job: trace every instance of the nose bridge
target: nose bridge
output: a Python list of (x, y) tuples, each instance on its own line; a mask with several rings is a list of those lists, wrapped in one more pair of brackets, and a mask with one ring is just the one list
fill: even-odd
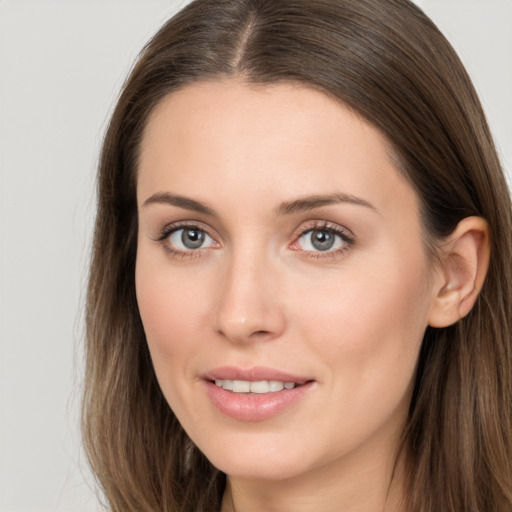
[(280, 335), (284, 329), (285, 321), (279, 298), (278, 288), (279, 284), (278, 270), (271, 261), (266, 251), (248, 244), (231, 251), (230, 256), (226, 258), (224, 270), (219, 276), (219, 295), (215, 320), (215, 327), (218, 332), (230, 340), (236, 342), (245, 342), (257, 339), (271, 339)]

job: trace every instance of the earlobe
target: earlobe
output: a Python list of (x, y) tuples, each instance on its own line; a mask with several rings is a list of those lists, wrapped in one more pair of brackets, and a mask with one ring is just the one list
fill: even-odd
[(482, 217), (467, 217), (461, 221), (443, 246), (440, 265), (438, 270), (440, 278), (434, 291), (435, 295), (429, 317), (429, 325), (433, 327), (446, 327), (455, 323), (460, 319), (467, 315), (474, 305), (477, 297), (483, 285), (489, 264), (490, 248), (490, 237), (488, 223)]

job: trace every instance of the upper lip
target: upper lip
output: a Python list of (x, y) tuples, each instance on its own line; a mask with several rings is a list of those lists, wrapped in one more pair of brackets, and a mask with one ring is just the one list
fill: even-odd
[(299, 384), (305, 383), (313, 379), (307, 377), (295, 375), (276, 369), (264, 367), (254, 367), (245, 369), (229, 366), (219, 367), (205, 372), (202, 376), (203, 379), (212, 381), (217, 380), (232, 380), (257, 381), (272, 380), (286, 382), (293, 382)]

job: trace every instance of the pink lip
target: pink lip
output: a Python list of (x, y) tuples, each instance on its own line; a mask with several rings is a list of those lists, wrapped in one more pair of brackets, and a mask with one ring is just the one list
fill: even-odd
[(262, 367), (255, 367), (248, 369), (243, 369), (229, 366), (213, 369), (202, 375), (202, 379), (211, 380), (221, 379), (224, 380), (245, 380), (250, 381), (273, 380), (288, 382), (293, 382), (301, 384), (313, 379), (307, 377), (294, 375), (274, 369)]
[[(269, 368), (257, 367), (249, 369), (241, 369), (233, 367), (223, 367), (209, 371), (202, 376), (206, 389), (207, 394), (215, 407), (224, 415), (237, 420), (250, 422), (261, 421), (272, 418), (294, 404), (308, 393), (312, 388), (314, 381), (305, 377), (297, 376)], [(292, 389), (284, 389), (280, 391), (266, 394), (235, 393), (223, 389), (215, 384), (215, 379), (230, 380), (247, 380), (251, 381), (266, 380), (276, 380), (286, 382), (294, 382), (300, 385)]]

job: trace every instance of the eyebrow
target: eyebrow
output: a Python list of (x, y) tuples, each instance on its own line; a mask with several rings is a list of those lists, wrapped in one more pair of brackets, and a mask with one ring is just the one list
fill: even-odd
[(336, 194), (324, 195), (315, 195), (307, 196), (288, 202), (282, 203), (276, 210), (276, 216), (288, 215), (307, 211), (324, 206), (341, 203), (346, 203), (366, 207), (376, 211), (376, 208), (369, 202), (361, 198), (355, 196), (342, 193), (334, 193)]
[[(345, 203), (366, 207), (376, 211), (376, 209), (372, 204), (365, 200), (355, 196), (342, 193), (337, 193), (328, 195), (315, 195), (307, 196), (291, 201), (281, 203), (275, 210), (275, 216), (284, 216), (299, 213), (334, 204)], [(143, 202), (143, 207), (153, 204), (166, 204), (177, 207), (211, 216), (216, 216), (216, 211), (205, 203), (183, 196), (173, 194), (166, 192), (155, 193)]]
[(215, 211), (205, 203), (182, 196), (172, 194), (165, 192), (161, 192), (153, 195), (145, 200), (142, 206), (145, 207), (152, 204), (166, 204), (179, 207), (185, 209), (212, 216), (215, 215)]

